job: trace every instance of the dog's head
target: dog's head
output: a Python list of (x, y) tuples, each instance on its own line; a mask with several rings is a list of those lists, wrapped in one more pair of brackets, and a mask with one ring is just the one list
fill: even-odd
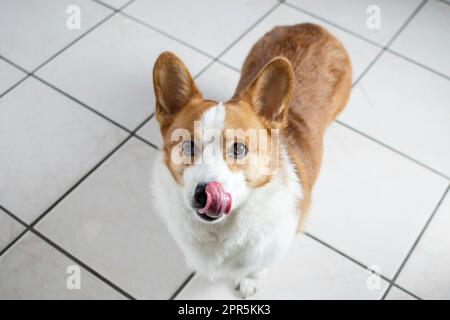
[(280, 152), (280, 131), (286, 127), (288, 107), (293, 88), (293, 72), (289, 61), (283, 58), (276, 58), (267, 64), (241, 93), (225, 103), (204, 99), (195, 84), (186, 66), (173, 53), (165, 52), (160, 55), (155, 64), (153, 72), (153, 79), (156, 102), (155, 114), (160, 127), (164, 143), (163, 150), (165, 164), (182, 192), (185, 206), (201, 221), (208, 223), (217, 223), (222, 221), (244, 204), (254, 189), (262, 187), (268, 183), (279, 166)]

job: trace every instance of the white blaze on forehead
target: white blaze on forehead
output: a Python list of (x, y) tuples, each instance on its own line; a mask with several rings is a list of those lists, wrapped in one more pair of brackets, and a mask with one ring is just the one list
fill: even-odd
[(201, 124), (201, 132), (202, 150), (203, 162), (206, 163), (218, 165), (219, 163), (223, 162), (222, 151), (221, 152), (222, 145), (221, 140), (221, 136), (224, 125), (225, 117), (225, 107), (221, 102), (216, 105), (211, 107), (204, 112), (200, 120)]
[[(204, 135), (203, 141), (205, 139), (210, 140), (211, 138), (211, 132), (214, 131), (219, 135), (222, 131), (224, 126), (225, 116), (225, 108), (222, 102), (206, 110), (203, 114), (201, 118), (201, 122), (202, 128), (204, 132), (210, 131), (208, 135)], [(209, 142), (208, 140), (203, 142)]]

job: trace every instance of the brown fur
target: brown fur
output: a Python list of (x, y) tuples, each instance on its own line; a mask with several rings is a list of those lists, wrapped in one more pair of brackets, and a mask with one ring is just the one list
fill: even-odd
[(276, 27), (265, 35), (253, 46), (244, 63), (240, 80), (235, 93), (233, 100), (241, 100), (245, 90), (251, 83), (259, 71), (271, 60), (276, 57), (283, 57), (290, 61), (295, 78), (293, 94), (288, 108), (287, 125), (283, 130), (282, 134), (286, 141), (290, 157), (294, 161), (305, 195), (300, 211), (305, 215), (309, 206), (311, 190), (318, 176), (323, 152), (323, 138), (325, 129), (343, 109), (349, 97), (352, 82), (351, 77), (352, 70), (349, 58), (343, 46), (330, 34), (322, 27), (312, 24), (299, 24), (294, 26)]
[[(249, 104), (243, 103), (238, 104), (232, 103), (225, 103), (226, 112), (227, 112), (224, 125), (225, 133), (227, 129), (236, 129), (235, 136), (230, 139), (226, 139), (231, 144), (233, 140), (240, 141), (245, 141), (249, 149), (247, 157), (240, 162), (236, 163), (232, 162), (227, 165), (233, 171), (243, 171), (246, 179), (247, 185), (253, 188), (261, 187), (269, 182), (274, 171), (279, 170), (278, 162), (279, 156), (277, 148), (272, 148), (273, 138), (270, 131), (271, 126), (256, 115), (253, 109)], [(251, 139), (251, 135), (247, 133), (252, 130), (263, 130), (267, 136), (267, 144), (257, 138), (253, 143), (248, 143)], [(243, 130), (240, 135), (239, 130)]]

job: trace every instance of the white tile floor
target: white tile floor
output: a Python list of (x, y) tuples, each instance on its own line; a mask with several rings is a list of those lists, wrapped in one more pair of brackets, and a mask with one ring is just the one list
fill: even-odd
[[(224, 101), (231, 95), (239, 77), (239, 69), (251, 45), (274, 25), (313, 22), (326, 27), (342, 41), (348, 50), (354, 66), (354, 88), (347, 109), (330, 128), (326, 136), (323, 168), (314, 192), (314, 200), (305, 233), (297, 237), (288, 256), (270, 271), (267, 281), (255, 298), (392, 299), (450, 299), (450, 191), (450, 4), (436, 0), (340, 0), (291, 0), (283, 4), (274, 0), (212, 1), (80, 0), (30, 0), (25, 2), (6, 0), (0, 2), (0, 298), (113, 299), (117, 298), (198, 299), (237, 298), (228, 281), (212, 283), (187, 269), (181, 254), (152, 208), (148, 189), (151, 162), (162, 142), (152, 114), (154, 100), (151, 85), (152, 65), (158, 54), (165, 50), (173, 50), (187, 63), (205, 97)], [(81, 30), (66, 29), (67, 6), (74, 4), (81, 8)], [(367, 5), (378, 5), (381, 15), (381, 30), (371, 30), (366, 27)], [(81, 289), (67, 289), (68, 266), (81, 266)]]

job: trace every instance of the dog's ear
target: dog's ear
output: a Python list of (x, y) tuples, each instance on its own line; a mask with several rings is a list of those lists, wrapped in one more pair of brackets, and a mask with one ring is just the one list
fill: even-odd
[(282, 57), (277, 57), (266, 64), (260, 71), (244, 91), (240, 98), (252, 105), (256, 112), (258, 114), (267, 120), (273, 128), (281, 128), (285, 126), (287, 122), (287, 113), (293, 90), (294, 82), (294, 73), (290, 62), (286, 59)]
[(185, 106), (193, 99), (201, 99), (202, 97), (193, 80), (187, 68), (179, 58), (174, 54), (170, 52), (163, 52), (156, 61), (153, 70), (153, 82), (156, 101), (155, 111), (157, 120), (161, 123), (162, 120), (168, 116), (171, 116), (175, 114)]

